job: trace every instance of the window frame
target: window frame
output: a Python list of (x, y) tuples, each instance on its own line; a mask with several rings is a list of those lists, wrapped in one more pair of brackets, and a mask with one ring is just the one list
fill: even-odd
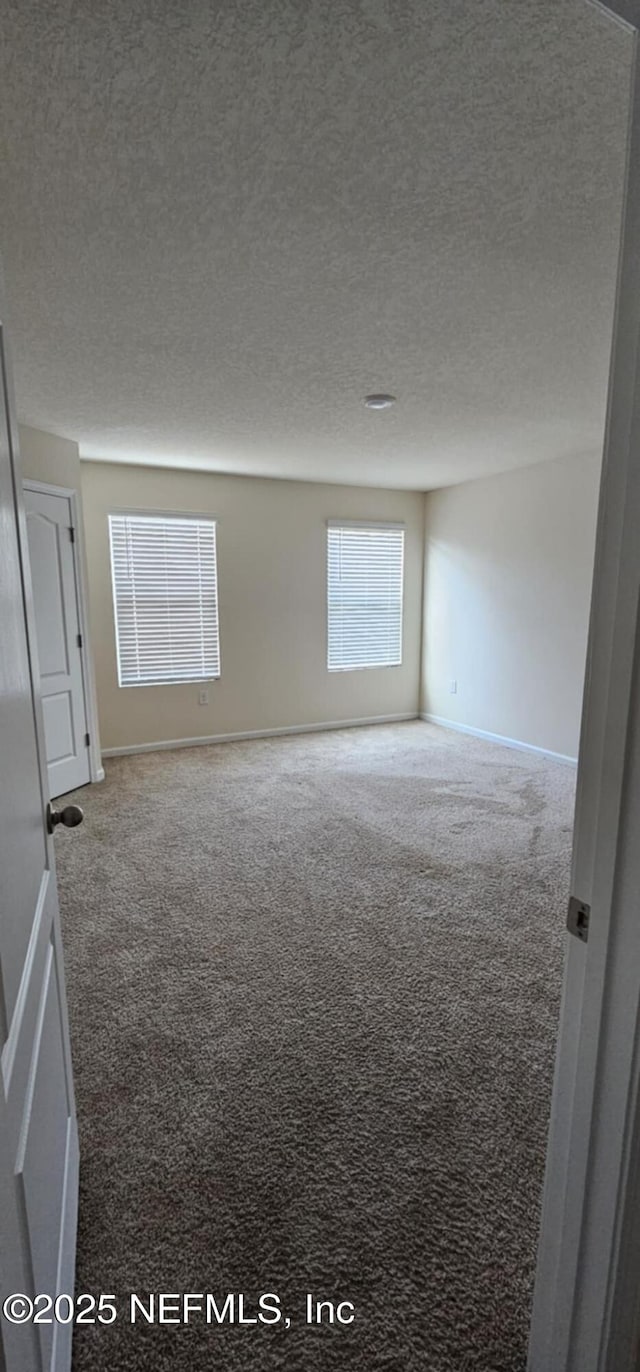
[[(221, 679), (220, 609), (218, 562), (218, 532), (221, 520), (215, 514), (201, 511), (153, 508), (111, 507), (107, 513), (107, 532), (112, 599), (114, 639), (115, 643), (117, 680), (119, 689), (197, 685), (201, 682), (215, 682)], [(121, 681), (121, 661), (118, 625), (118, 614), (111, 525), (112, 518), (189, 521), (212, 524), (214, 531), (214, 565), (216, 596), (216, 632), (218, 673), (198, 676), (151, 681)]]
[[(401, 520), (351, 518), (332, 517), (326, 520), (325, 554), (326, 558), (326, 670), (331, 674), (367, 670), (383, 671), (402, 667), (404, 660), (405, 565), (406, 541), (406, 522)], [(393, 662), (361, 663), (346, 665), (332, 665), (330, 660), (331, 634), (330, 559), (330, 535), (332, 530), (378, 531), (391, 530), (401, 533), (400, 610), (399, 653), (398, 660)]]

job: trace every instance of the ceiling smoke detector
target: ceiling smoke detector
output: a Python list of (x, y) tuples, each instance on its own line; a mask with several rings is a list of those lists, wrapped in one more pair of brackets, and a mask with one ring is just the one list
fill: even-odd
[(378, 410), (388, 409), (395, 403), (396, 397), (390, 394), (384, 393), (372, 394), (365, 397), (364, 403), (367, 408)]

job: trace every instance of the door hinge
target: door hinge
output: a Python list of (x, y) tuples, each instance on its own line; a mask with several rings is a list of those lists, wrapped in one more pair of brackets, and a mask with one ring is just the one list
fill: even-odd
[(75, 529), (73, 526), (69, 526), (69, 530), (70, 540), (71, 543), (75, 543)]
[(77, 640), (77, 646), (80, 650), (83, 646), (83, 643), (82, 634), (78, 632), (76, 642)]
[(85, 733), (85, 746), (88, 747), (90, 746), (90, 735), (87, 731), (87, 733)]
[(571, 895), (569, 902), (567, 920), (567, 930), (583, 942), (588, 942), (589, 924), (591, 911), (590, 905)]

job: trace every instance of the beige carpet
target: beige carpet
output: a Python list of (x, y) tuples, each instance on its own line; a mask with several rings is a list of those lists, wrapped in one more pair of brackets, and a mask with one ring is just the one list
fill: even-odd
[[(574, 781), (571, 768), (417, 723), (151, 754), (110, 761), (105, 784), (77, 793), (87, 815), (82, 829), (56, 835), (82, 1155), (77, 1289), (118, 1294), (122, 1312), (115, 1326), (76, 1331), (76, 1372), (277, 1372), (468, 1372), (523, 1372), (560, 988)], [(278, 1293), (291, 1325), (209, 1326), (196, 1315), (188, 1326), (130, 1326), (124, 1297), (130, 1292), (245, 1293), (249, 1315), (260, 1292)], [(306, 1327), (306, 1293), (356, 1305), (353, 1325)]]

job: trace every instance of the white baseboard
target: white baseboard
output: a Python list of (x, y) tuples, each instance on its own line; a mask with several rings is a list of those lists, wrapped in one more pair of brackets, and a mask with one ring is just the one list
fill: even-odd
[(512, 748), (538, 754), (558, 762), (573, 766), (577, 766), (577, 758), (539, 747), (535, 745), (460, 723), (428, 713), (421, 713), (419, 718), (426, 722)]
[(99, 783), (105, 781), (105, 772), (104, 767), (100, 766), (96, 771), (95, 777), (93, 778), (94, 782)]
[(372, 717), (280, 727), (258, 730), (252, 730), (207, 736), (160, 741), (102, 749), (102, 757), (109, 757), (223, 743), (308, 733), (407, 721), (419, 718), (417, 712), (411, 712)]

